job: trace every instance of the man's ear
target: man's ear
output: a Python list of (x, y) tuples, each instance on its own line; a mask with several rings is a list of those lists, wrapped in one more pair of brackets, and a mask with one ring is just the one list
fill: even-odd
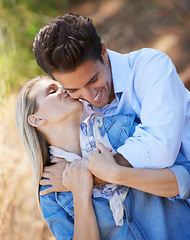
[(108, 55), (105, 43), (103, 41), (102, 44), (102, 53), (101, 53), (104, 63), (107, 64), (108, 62)]
[(34, 115), (29, 115), (28, 119), (28, 123), (32, 126), (35, 127), (39, 127), (45, 124), (46, 122), (46, 120), (42, 117), (36, 116), (38, 115), (32, 114)]

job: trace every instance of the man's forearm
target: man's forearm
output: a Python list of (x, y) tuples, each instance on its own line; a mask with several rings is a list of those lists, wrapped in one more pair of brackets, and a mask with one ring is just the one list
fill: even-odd
[(149, 169), (131, 168), (127, 168), (119, 166), (115, 169), (115, 172), (113, 177), (113, 181), (114, 183), (123, 185), (143, 191), (152, 194), (164, 197), (173, 197), (179, 194), (178, 183), (177, 185), (177, 180), (174, 174), (171, 170), (167, 168), (163, 169)]

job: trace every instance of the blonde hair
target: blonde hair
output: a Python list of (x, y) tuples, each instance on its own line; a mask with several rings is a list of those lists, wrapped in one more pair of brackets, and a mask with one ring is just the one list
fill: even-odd
[(46, 164), (49, 159), (48, 144), (43, 136), (35, 127), (31, 126), (28, 122), (28, 117), (33, 114), (38, 110), (38, 105), (36, 99), (35, 93), (31, 93), (33, 88), (35, 84), (43, 79), (51, 79), (48, 77), (45, 76), (41, 77), (37, 77), (27, 83), (21, 90), (17, 100), (16, 107), (15, 118), (16, 116), (16, 124), (19, 135), (22, 143), (23, 143), (27, 153), (31, 162), (33, 173), (34, 183), (35, 187), (38, 206), (40, 209), (39, 192), (39, 183), (41, 179), (44, 165)]

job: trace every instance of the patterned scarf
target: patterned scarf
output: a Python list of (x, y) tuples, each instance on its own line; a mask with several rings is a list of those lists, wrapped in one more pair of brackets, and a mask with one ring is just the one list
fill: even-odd
[[(96, 142), (97, 140), (106, 146), (104, 147), (111, 148), (114, 153), (114, 151), (110, 143), (106, 132), (104, 128), (103, 121), (103, 117), (96, 114), (93, 114), (85, 120), (80, 126), (80, 141), (82, 154), (83, 158), (88, 158), (90, 154), (96, 147)], [(128, 192), (128, 187), (122, 186), (123, 185), (107, 184), (101, 184), (103, 185), (98, 185), (94, 186), (93, 192), (93, 196), (102, 196), (109, 199), (110, 207), (112, 211), (116, 226), (123, 226), (124, 206), (123, 204)]]

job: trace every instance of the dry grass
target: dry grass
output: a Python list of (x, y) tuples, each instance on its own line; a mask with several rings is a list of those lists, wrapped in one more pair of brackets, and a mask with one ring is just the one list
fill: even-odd
[(49, 239), (53, 240), (55, 239), (50, 232), (41, 216), (38, 212), (36, 203), (34, 197), (34, 192), (32, 181), (32, 171), (29, 162), (19, 141), (14, 120), (14, 116), (15, 96), (12, 96), (8, 101), (7, 107), (0, 107), (0, 157), (1, 155), (0, 164), (0, 234), (0, 239), (5, 240), (42, 240)]
[[(86, 1), (78, 7), (69, 10), (84, 15), (91, 16), (97, 25), (100, 34), (106, 42), (108, 48), (121, 52), (125, 52), (138, 49), (142, 47), (152, 47), (165, 52), (172, 58), (183, 81), (190, 91), (190, 48), (189, 46), (190, 34), (189, 8), (186, 0), (177, 0), (173, 1), (169, 0), (158, 2), (157, 6), (148, 7), (148, 5), (142, 1), (135, 1), (138, 3), (133, 5), (133, 1), (113, 0), (97, 1)], [(20, 144), (16, 131), (14, 120), (14, 115), (15, 95), (8, 100), (7, 107), (0, 106), (0, 207), (0, 239), (5, 240), (47, 240), (55, 240), (38, 212), (34, 197), (31, 172), (29, 162)], [(151, 5), (157, 1), (148, 0)]]

